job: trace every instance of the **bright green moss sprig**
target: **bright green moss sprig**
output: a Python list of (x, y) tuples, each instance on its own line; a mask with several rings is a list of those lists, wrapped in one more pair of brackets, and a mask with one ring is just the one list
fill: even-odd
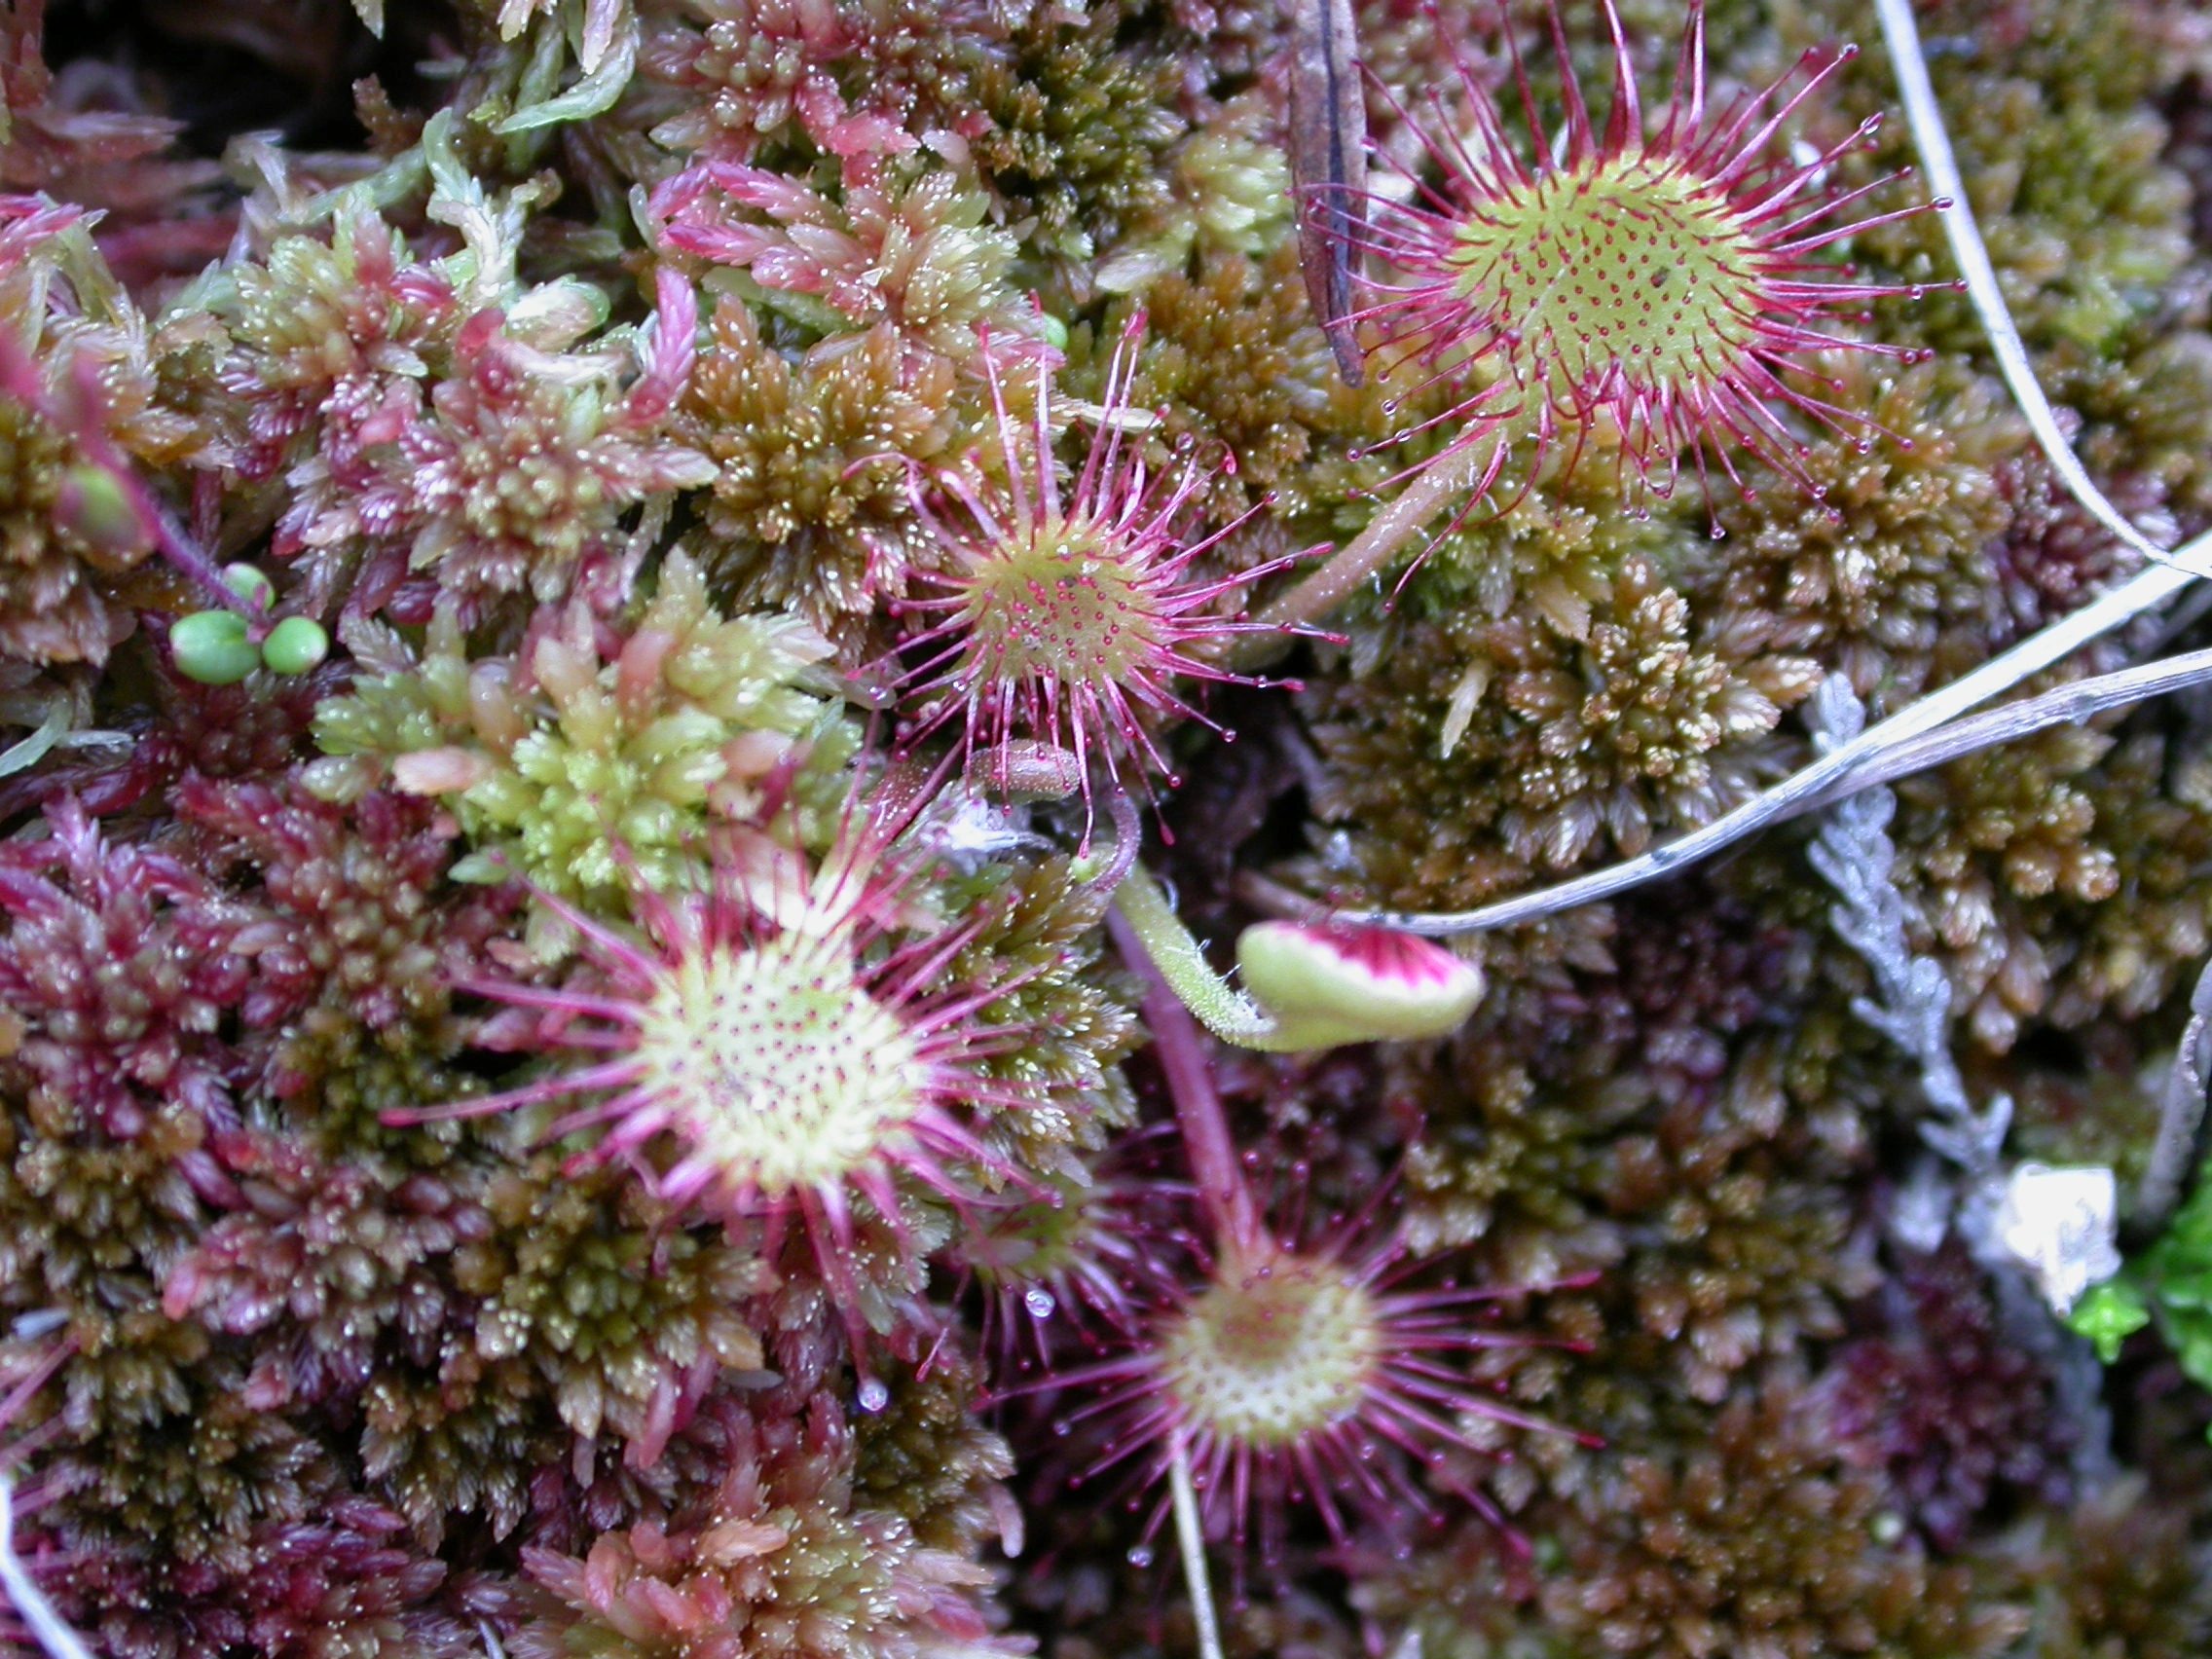
[(858, 741), (840, 702), (826, 695), (809, 674), (830, 646), (806, 622), (778, 613), (724, 619), (710, 603), (697, 567), (679, 551), (660, 568), (658, 591), (611, 657), (605, 655), (588, 611), (573, 609), (512, 656), (472, 660), (453, 612), (439, 612), (417, 664), (363, 682), (318, 711), (314, 735), (329, 757), (311, 768), (311, 785), (327, 799), (350, 800), (387, 777), (404, 792), (447, 796), (476, 850), (454, 870), (462, 879), (495, 880), (517, 874), (561, 899), (623, 907), (634, 876), (663, 890), (688, 885), (709, 820), (751, 822), (779, 794), (797, 800), (802, 837), (826, 845), (846, 791), (842, 771)]
[(2096, 1344), (2101, 1359), (2113, 1363), (2126, 1338), (2154, 1323), (2191, 1380), (2212, 1390), (2212, 1178), (2210, 1166), (2163, 1233), (2148, 1249), (2128, 1262), (2120, 1273), (2087, 1292), (2067, 1322)]

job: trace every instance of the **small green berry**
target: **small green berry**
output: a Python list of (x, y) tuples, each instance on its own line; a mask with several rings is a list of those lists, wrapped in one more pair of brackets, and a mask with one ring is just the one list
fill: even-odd
[(225, 585), (243, 603), (255, 611), (266, 610), (274, 598), (274, 585), (256, 566), (238, 561), (223, 568), (222, 574)]
[(246, 619), (229, 610), (205, 610), (182, 616), (170, 629), (170, 646), (177, 670), (189, 679), (207, 684), (231, 684), (242, 681), (260, 665), (261, 655), (249, 638)]
[(273, 672), (282, 675), (305, 674), (321, 663), (327, 655), (330, 641), (323, 627), (308, 616), (294, 615), (277, 622), (261, 645), (261, 660)]

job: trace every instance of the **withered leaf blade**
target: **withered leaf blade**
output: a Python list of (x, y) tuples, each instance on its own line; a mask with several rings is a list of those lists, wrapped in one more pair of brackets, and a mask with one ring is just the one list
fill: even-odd
[(1348, 386), (1364, 382), (1363, 357), (1351, 326), (1353, 264), (1365, 208), (1367, 132), (1351, 0), (1290, 0), (1293, 24), (1289, 109), (1289, 160), (1299, 214), (1301, 267), (1314, 313), (1332, 347), (1341, 376)]

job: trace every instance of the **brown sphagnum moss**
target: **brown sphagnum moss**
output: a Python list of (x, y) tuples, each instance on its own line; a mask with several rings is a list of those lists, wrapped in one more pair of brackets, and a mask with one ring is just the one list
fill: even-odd
[(1378, 640), (1372, 670), (1310, 687), (1307, 706), (1326, 765), (1316, 804), (1322, 819), (1355, 827), (1346, 867), (1330, 872), (1411, 908), (1449, 908), (1525, 880), (1535, 870), (1571, 868), (1601, 848), (1640, 852), (1660, 830), (1699, 825), (1752, 794), (1780, 758), (1763, 740), (1819, 676), (1816, 660), (1729, 636), (1697, 637), (1691, 603), (1648, 557), (1629, 555), (1601, 592), (1586, 597), (1566, 589), (1552, 611), (1533, 607), (1492, 620), (1465, 611), (1400, 624)]
[(794, 365), (763, 342), (747, 307), (723, 304), (714, 311), (709, 350), (678, 418), (678, 430), (719, 468), (708, 494), (705, 522), (714, 540), (702, 550), (708, 576), (743, 609), (771, 605), (797, 611), (833, 639), (860, 645), (880, 596), (910, 592), (909, 570), (935, 543), (911, 504), (908, 468), (937, 462), (955, 439), (955, 371), (947, 358), (907, 356), (889, 323), (817, 347)]

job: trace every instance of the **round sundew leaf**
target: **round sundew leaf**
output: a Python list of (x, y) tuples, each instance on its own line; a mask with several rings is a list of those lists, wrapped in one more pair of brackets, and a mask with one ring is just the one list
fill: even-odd
[(320, 664), (327, 656), (330, 643), (327, 632), (312, 618), (295, 615), (278, 622), (261, 645), (262, 660), (273, 672), (283, 675), (303, 675)]
[(1252, 1447), (1289, 1447), (1358, 1413), (1364, 1404), (1383, 1352), (1383, 1325), (1372, 1294), (1342, 1268), (1324, 1260), (1284, 1253), (1255, 1264), (1229, 1260), (1161, 1339), (1161, 1372), (1184, 1419), (1212, 1435)]
[(858, 977), (846, 939), (792, 934), (741, 948), (715, 947), (685, 959), (660, 979), (639, 1022), (638, 1054), (643, 1075), (685, 1141), (738, 1187), (779, 1199), (795, 1190), (832, 1187), (876, 1161), (887, 1138), (898, 1135), (928, 1099), (927, 1068), (897, 1012), (874, 999)]
[(974, 653), (998, 676), (1073, 687), (1091, 681), (1121, 682), (1161, 647), (1161, 631), (1143, 585), (1144, 564), (1121, 550), (1098, 527), (1082, 523), (1051, 525), (1028, 540), (1009, 538), (989, 548), (968, 574), (962, 615), (971, 633)]
[(1449, 258), (1465, 298), (1490, 307), (1509, 344), (1501, 351), (1514, 377), (1566, 405), (1613, 378), (1688, 401), (1703, 396), (1715, 381), (1738, 372), (1760, 342), (1754, 318), (1773, 304), (1759, 282), (1770, 257), (1756, 227), (1747, 224), (1725, 188), (1654, 155), (1636, 153), (1539, 175), (1523, 191), (1502, 193), (1453, 227), (1456, 244)]
[(1823, 148), (1791, 153), (1778, 143), (1779, 120), (1826, 83), (1848, 55), (1809, 55), (1779, 81), (1722, 107), (1707, 102), (1702, 21), (1690, 24), (1673, 103), (1662, 121), (1642, 121), (1627, 35), (1611, 6), (1616, 110), (1601, 131), (1568, 70), (1567, 122), (1558, 141), (1526, 156), (1506, 136), (1511, 126), (1488, 88), (1462, 66), (1458, 77), (1468, 111), (1464, 131), (1424, 135), (1444, 178), (1376, 202), (1374, 224), (1342, 232), (1356, 256), (1375, 255), (1394, 277), (1369, 312), (1376, 358), (1386, 375), (1419, 366), (1454, 392), (1459, 443), (1501, 469), (1514, 443), (1583, 445), (1595, 437), (1616, 452), (1625, 493), (1670, 495), (1687, 451), (1736, 478), (1730, 452), (1741, 447), (1813, 490), (1797, 461), (1799, 422), (1849, 431), (1870, 430), (1867, 418), (1827, 398), (1831, 383), (1817, 354), (1831, 348), (1911, 362), (1921, 353), (1839, 330), (1873, 299), (1916, 296), (1917, 286), (1863, 282), (1825, 253), (1887, 214), (1854, 221), (1849, 212), (1863, 193), (1828, 184), (1835, 161), (1873, 139), (1873, 119)]
[(254, 565), (242, 562), (235, 562), (224, 567), (222, 574), (225, 585), (241, 601), (257, 610), (265, 610), (274, 600), (275, 590), (270, 578)]
[(261, 653), (249, 638), (245, 619), (226, 609), (195, 612), (179, 619), (170, 630), (170, 646), (177, 669), (187, 678), (205, 684), (223, 685), (240, 682), (262, 664)]
[(1091, 758), (1124, 786), (1132, 773), (1170, 771), (1151, 723), (1204, 716), (1176, 688), (1179, 681), (1256, 684), (1217, 660), (1228, 641), (1272, 630), (1233, 612), (1246, 588), (1291, 562), (1286, 557), (1210, 580), (1192, 569), (1229, 531), (1207, 528), (1202, 497), (1234, 462), (1205, 463), (1193, 453), (1156, 470), (1127, 435), (1151, 429), (1153, 414), (1130, 406), (1129, 393), (1143, 319), (1132, 318), (1114, 356), (1103, 402), (1082, 409), (1093, 431), (1088, 453), (1066, 487), (1056, 478), (1050, 430), (1027, 439), (998, 400), (997, 446), (1006, 485), (976, 488), (948, 473), (946, 487), (959, 508), (935, 527), (948, 556), (941, 572), (924, 578), (945, 594), (914, 604), (937, 620), (901, 644), (901, 653), (928, 660), (898, 682), (922, 708), (916, 738), (964, 712), (966, 749), (982, 762), (970, 777), (1009, 793), (1031, 793), (1011, 773), (1012, 745), (1025, 741), (1071, 757), (1031, 771), (1054, 790), (1067, 772), (1088, 803)]

